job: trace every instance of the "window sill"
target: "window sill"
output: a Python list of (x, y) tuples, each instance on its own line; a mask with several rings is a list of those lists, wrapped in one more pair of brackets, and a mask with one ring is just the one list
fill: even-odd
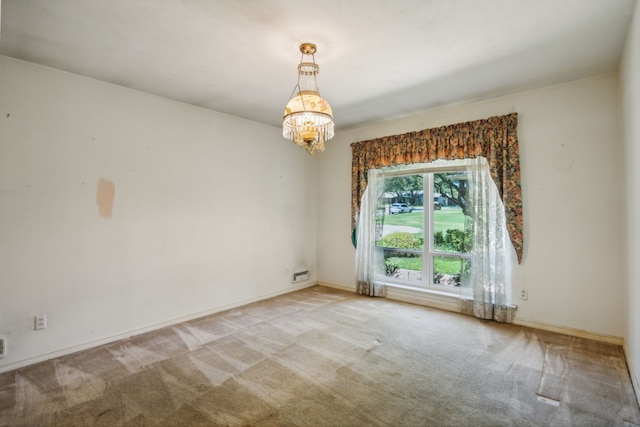
[(460, 295), (431, 289), (420, 288), (392, 283), (384, 283), (387, 287), (386, 294), (386, 298), (433, 308), (456, 312), (461, 312)]

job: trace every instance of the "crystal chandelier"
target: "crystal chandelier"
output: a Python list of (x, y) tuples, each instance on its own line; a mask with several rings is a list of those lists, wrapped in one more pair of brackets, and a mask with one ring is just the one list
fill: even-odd
[[(312, 156), (315, 150), (324, 151), (325, 147), (324, 142), (334, 137), (334, 125), (331, 107), (326, 100), (319, 95), (317, 77), (319, 67), (315, 62), (316, 45), (309, 43), (300, 44), (301, 61), (298, 67), (298, 81), (284, 110), (283, 123), (283, 136), (304, 148)], [(303, 62), (305, 55), (311, 56), (311, 62)]]

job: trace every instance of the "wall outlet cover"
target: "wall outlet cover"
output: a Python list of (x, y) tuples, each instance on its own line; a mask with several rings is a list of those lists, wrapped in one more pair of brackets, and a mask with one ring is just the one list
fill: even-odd
[(47, 327), (47, 316), (46, 314), (42, 314), (40, 315), (36, 315), (34, 318), (34, 329), (37, 330), (46, 329)]

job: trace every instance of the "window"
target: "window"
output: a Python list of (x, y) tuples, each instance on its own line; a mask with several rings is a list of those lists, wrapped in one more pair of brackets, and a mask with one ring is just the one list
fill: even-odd
[[(435, 161), (428, 164), (400, 165), (367, 171), (367, 185), (361, 199), (361, 213), (356, 222), (356, 285), (359, 293), (371, 296), (385, 296), (388, 284), (402, 284), (417, 288), (432, 289), (460, 295), (462, 311), (482, 318), (510, 322), (513, 314), (510, 298), (512, 255), (506, 221), (506, 210), (499, 195), (499, 190), (491, 176), (488, 162), (483, 156), (472, 159)], [(392, 213), (393, 204), (408, 206), (403, 212)]]
[(464, 166), (450, 166), (443, 168), (383, 172), (382, 191), (377, 200), (375, 246), (382, 252), (382, 256), (377, 257), (376, 280), (388, 283), (395, 283), (457, 293), (462, 288), (470, 286), (470, 275), (473, 222), (467, 210), (468, 175)]

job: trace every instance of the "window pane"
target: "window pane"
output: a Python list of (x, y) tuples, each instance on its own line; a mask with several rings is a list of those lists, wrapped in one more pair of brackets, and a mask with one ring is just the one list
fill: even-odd
[(470, 261), (469, 259), (454, 257), (448, 257), (436, 256), (433, 258), (434, 266), (433, 270), (434, 274), (433, 281), (434, 285), (438, 285), (452, 287), (469, 287)]
[(418, 283), (422, 278), (422, 258), (421, 254), (403, 252), (385, 249), (384, 252), (384, 271), (386, 276), (402, 280), (410, 281)]
[(433, 186), (434, 204), (434, 237), (434, 251), (438, 252), (461, 253), (469, 253), (471, 249), (472, 225), (471, 219), (465, 215), (464, 210), (466, 206), (467, 194), (467, 172), (454, 172), (434, 174)]
[(422, 252), (424, 248), (424, 203), (423, 174), (384, 178), (384, 194), (378, 201), (377, 227), (380, 231), (376, 237), (376, 245), (383, 248), (384, 253), (382, 270), (389, 279), (413, 282), (420, 285), (422, 277)]
[(424, 232), (423, 175), (409, 175), (384, 179), (384, 193), (378, 202), (377, 226), (380, 231), (376, 237), (376, 245), (380, 247), (415, 250), (422, 250), (424, 246)]

